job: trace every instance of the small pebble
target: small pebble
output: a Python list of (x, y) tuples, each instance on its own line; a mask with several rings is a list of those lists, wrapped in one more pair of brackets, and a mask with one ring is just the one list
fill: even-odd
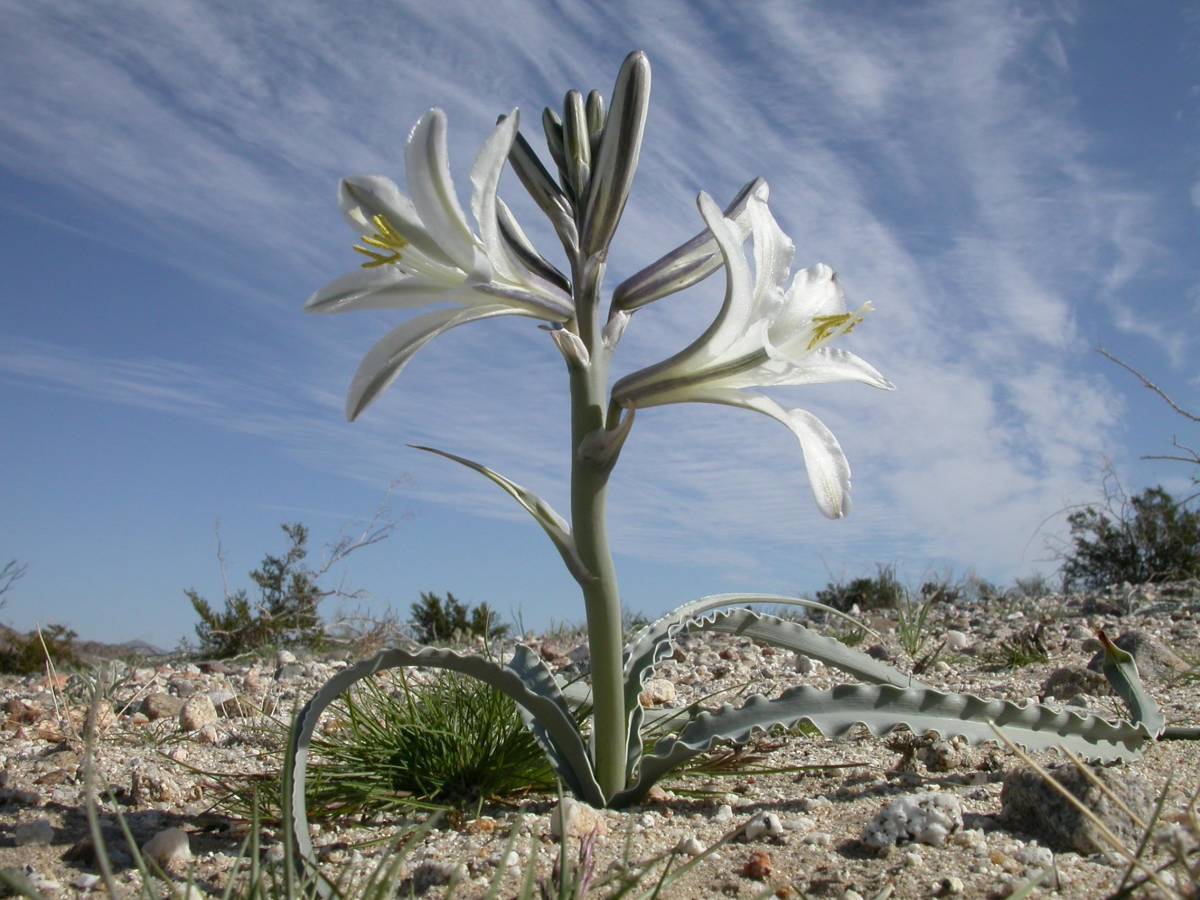
[(950, 896), (962, 894), (965, 889), (965, 885), (962, 879), (956, 876), (951, 876), (943, 878), (938, 884), (936, 892), (938, 896)]
[(143, 845), (142, 852), (145, 856), (153, 860), (165, 870), (174, 874), (181, 872), (192, 858), (188, 833), (180, 828), (168, 828), (158, 833)]
[(72, 887), (81, 892), (87, 892), (96, 887), (100, 880), (100, 876), (94, 874), (86, 873), (80, 875), (70, 882)]
[(762, 881), (769, 877), (772, 871), (770, 856), (766, 851), (754, 850), (750, 855), (742, 870), (742, 874), (749, 878)]
[(785, 830), (780, 820), (776, 814), (759, 812), (747, 823), (744, 834), (747, 841), (754, 841), (764, 836), (778, 839), (784, 835)]
[(722, 804), (717, 810), (713, 817), (713, 821), (718, 824), (726, 824), (732, 822), (734, 816), (730, 804)]

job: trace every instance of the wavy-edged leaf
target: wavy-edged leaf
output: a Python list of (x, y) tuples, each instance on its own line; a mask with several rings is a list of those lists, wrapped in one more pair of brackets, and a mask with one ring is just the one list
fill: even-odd
[(1166, 727), (1165, 719), (1157, 703), (1144, 689), (1133, 656), (1113, 643), (1101, 629), (1097, 634), (1106, 652), (1101, 664), (1101, 670), (1112, 688), (1122, 699), (1129, 710), (1133, 721), (1144, 725), (1150, 735), (1157, 739)]
[(726, 704), (717, 711), (700, 713), (675, 737), (660, 741), (653, 755), (643, 756), (637, 781), (610, 800), (610, 807), (624, 806), (639, 801), (654, 783), (675, 768), (721, 742), (746, 743), (756, 732), (808, 722), (827, 737), (839, 737), (860, 723), (878, 738), (903, 725), (918, 733), (934, 732), (943, 737), (962, 736), (975, 745), (995, 738), (989, 723), (993, 722), (1017, 743), (1035, 751), (1063, 746), (1088, 759), (1104, 761), (1135, 758), (1150, 736), (1143, 725), (1110, 722), (1095, 716), (1056, 711), (1034, 703), (1023, 707), (1004, 700), (986, 700), (972, 695), (947, 693), (924, 687), (902, 688), (886, 685), (840, 685), (826, 691), (803, 685), (790, 688), (774, 700), (757, 694), (738, 709)]
[(580, 557), (568, 524), (551, 506), (535, 494), (489, 468), (469, 459), (432, 447), (410, 444), (413, 448), (438, 455), (459, 463), (483, 475), (497, 485), (517, 501), (539, 524), (556, 547), (569, 571), (582, 585), (595, 579)]
[(798, 624), (748, 610), (718, 611), (723, 607), (753, 603), (799, 606), (836, 615), (873, 634), (878, 635), (858, 620), (827, 605), (801, 598), (760, 594), (725, 594), (706, 597), (681, 606), (647, 626), (635, 636), (624, 652), (625, 706), (628, 719), (628, 755), (631, 769), (641, 756), (643, 743), (640, 726), (644, 717), (654, 721), (679, 712), (655, 710), (647, 717), (641, 710), (639, 699), (645, 681), (655, 666), (673, 652), (676, 638), (682, 633), (705, 631), (742, 635), (811, 656), (846, 673), (873, 683), (886, 683), (904, 687), (914, 683), (910, 675)]
[(527, 725), (532, 721), (531, 733), (545, 752), (554, 770), (576, 797), (594, 806), (604, 806), (604, 798), (593, 772), (591, 762), (573, 718), (553, 676), (528, 648), (519, 648), (508, 667), (478, 656), (460, 654), (454, 651), (427, 647), (414, 652), (396, 648), (386, 650), (335, 675), (300, 710), (294, 721), (285, 760), (285, 778), (290, 787), (290, 828), (298, 850), (298, 865), (316, 865), (309, 833), (305, 802), (305, 788), (308, 753), (313, 733), (321, 715), (327, 707), (356, 683), (379, 672), (398, 667), (426, 667), (454, 671), (480, 680), (505, 694), (517, 704)]
[[(628, 709), (636, 705), (646, 672), (673, 651), (675, 635), (690, 622), (709, 612), (729, 607), (759, 604), (803, 607), (838, 617), (882, 640), (881, 636), (856, 618), (818, 601), (780, 595), (753, 593), (729, 593), (706, 596), (677, 607), (636, 632), (624, 651), (624, 674), (626, 681), (626, 704)], [(819, 639), (810, 645), (815, 649), (802, 651), (866, 680), (908, 685), (907, 676), (831, 639), (825, 638), (797, 625), (806, 634)], [(850, 662), (851, 656), (862, 669), (846, 668), (833, 661), (833, 654)], [(895, 675), (877, 676), (864, 673), (872, 671), (881, 673), (885, 670), (900, 675), (906, 680), (896, 683)]]

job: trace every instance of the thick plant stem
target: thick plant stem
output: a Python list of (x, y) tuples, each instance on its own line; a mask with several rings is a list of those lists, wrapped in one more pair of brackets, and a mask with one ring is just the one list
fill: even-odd
[(571, 369), (572, 443), (571, 496), (572, 533), (580, 557), (594, 578), (583, 585), (588, 631), (593, 700), (593, 728), (596, 778), (607, 799), (625, 788), (627, 744), (622, 657), (622, 614), (617, 578), (609, 547), (605, 515), (606, 490), (612, 463), (587, 459), (578, 451), (587, 435), (606, 428), (608, 357), (594, 319), (602, 265), (585, 272), (585, 267), (575, 267), (579, 335), (590, 353), (590, 365)]

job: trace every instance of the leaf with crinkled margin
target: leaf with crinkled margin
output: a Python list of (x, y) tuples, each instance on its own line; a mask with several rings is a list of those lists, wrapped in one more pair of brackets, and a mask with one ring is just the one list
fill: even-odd
[[(835, 615), (846, 620), (878, 637), (875, 632), (853, 617), (824, 604), (800, 598), (766, 594), (731, 594), (707, 596), (676, 608), (638, 631), (624, 650), (625, 706), (630, 713), (637, 705), (646, 675), (674, 649), (674, 636), (692, 621), (698, 621), (703, 614), (723, 607), (740, 606), (753, 603), (804, 607)], [(812, 642), (813, 652), (809, 654), (824, 660), (828, 657), (831, 665), (835, 654), (849, 662), (852, 658), (864, 672), (889, 672), (886, 676), (862, 674), (856, 669), (845, 670), (871, 681), (908, 684), (907, 675), (900, 683), (894, 680), (898, 672), (831, 639), (820, 638), (820, 642)], [(821, 637), (801, 626), (796, 626), (805, 634), (816, 638)]]
[(315, 864), (305, 806), (305, 782), (308, 752), (313, 732), (323, 711), (354, 684), (379, 672), (396, 667), (425, 667), (449, 670), (479, 679), (508, 696), (541, 727), (530, 731), (546, 754), (556, 773), (576, 797), (594, 806), (604, 806), (603, 793), (597, 783), (589, 756), (557, 683), (544, 664), (540, 666), (531, 659), (532, 652), (522, 647), (515, 655), (511, 667), (484, 658), (436, 648), (423, 648), (413, 653), (393, 647), (342, 671), (327, 682), (298, 713), (295, 719), (285, 760), (286, 774), (291, 786), (290, 828), (298, 849), (298, 865)]
[(643, 756), (637, 781), (609, 801), (613, 808), (637, 802), (664, 775), (720, 742), (745, 743), (757, 732), (808, 721), (827, 737), (838, 737), (862, 723), (877, 737), (903, 725), (917, 733), (934, 732), (943, 737), (962, 736), (974, 745), (995, 738), (988, 722), (993, 722), (1016, 742), (1034, 750), (1064, 746), (1086, 758), (1103, 761), (1134, 758), (1150, 736), (1143, 724), (1115, 723), (1095, 717), (1055, 711), (1037, 704), (1021, 707), (1009, 702), (915, 687), (905, 689), (887, 685), (840, 685), (825, 691), (805, 685), (790, 688), (774, 700), (758, 694), (738, 709), (727, 704), (715, 712), (701, 712), (675, 737), (660, 741), (653, 755)]
[[(639, 699), (645, 680), (656, 665), (673, 651), (676, 637), (681, 630), (723, 630), (727, 633), (740, 633), (739, 628), (755, 624), (757, 632), (753, 637), (807, 654), (865, 680), (906, 686), (912, 682), (909, 676), (866, 655), (796, 624), (791, 629), (766, 627), (762, 621), (784, 625), (784, 620), (743, 610), (727, 614), (703, 615), (724, 607), (754, 603), (797, 606), (836, 615), (879, 637), (874, 631), (853, 617), (824, 604), (802, 598), (763, 594), (722, 594), (708, 596), (678, 607), (636, 633), (624, 652), (624, 699), (627, 718), (628, 749), (627, 754), (631, 770), (642, 754), (641, 720), (633, 721), (640, 708)], [(730, 621), (728, 615), (737, 618), (731, 629), (721, 627)], [(737, 613), (744, 613), (755, 618), (753, 622)]]
[(1157, 739), (1163, 732), (1166, 726), (1165, 719), (1157, 703), (1144, 689), (1133, 656), (1113, 643), (1102, 630), (1098, 630), (1098, 637), (1106, 653), (1100, 667), (1113, 689), (1123, 700), (1130, 712), (1132, 720), (1143, 725), (1151, 736)]
[(446, 451), (426, 446), (410, 444), (412, 448), (432, 453), (457, 462), (483, 475), (501, 488), (518, 502), (525, 510), (531, 514), (554, 544), (568, 569), (581, 585), (596, 580), (580, 557), (568, 524), (550, 505), (536, 495), (482, 464)]

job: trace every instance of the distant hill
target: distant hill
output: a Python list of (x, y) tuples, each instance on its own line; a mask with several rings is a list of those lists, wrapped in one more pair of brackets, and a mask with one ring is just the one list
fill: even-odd
[[(78, 656), (85, 662), (93, 662), (102, 660), (135, 657), (159, 657), (168, 655), (168, 651), (142, 640), (134, 640), (116, 644), (103, 642), (77, 639), (74, 644)], [(20, 632), (8, 626), (0, 624), (0, 644), (27, 640), (34, 632)]]

